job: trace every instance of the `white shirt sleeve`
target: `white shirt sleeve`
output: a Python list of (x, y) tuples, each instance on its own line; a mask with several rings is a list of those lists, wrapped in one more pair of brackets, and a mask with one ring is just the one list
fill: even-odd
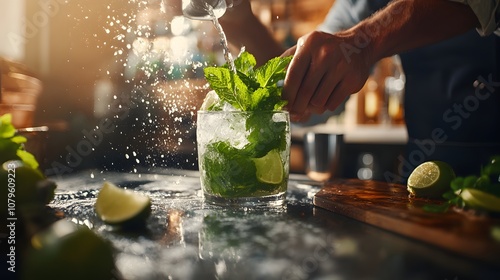
[(500, 35), (500, 0), (449, 0), (451, 1), (458, 2), (470, 6), (473, 11), (478, 19), (480, 23), (481, 27), (477, 29), (480, 35), (485, 36), (489, 35), (493, 33)]

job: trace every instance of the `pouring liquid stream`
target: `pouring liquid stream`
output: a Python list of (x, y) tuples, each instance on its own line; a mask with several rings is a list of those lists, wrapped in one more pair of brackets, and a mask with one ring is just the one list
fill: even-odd
[(230, 52), (227, 39), (222, 27), (220, 24), (212, 6), (207, 4), (206, 5), (206, 9), (208, 13), (211, 18), (214, 25), (220, 37), (220, 42), (222, 46), (223, 50), (223, 54), (225, 59), (229, 66), (230, 70), (234, 73), (236, 73), (236, 68), (234, 62), (234, 60)]
[[(217, 16), (215, 15), (213, 7), (210, 5), (206, 4), (206, 9), (209, 15), (212, 19), (212, 21), (220, 37), (220, 42), (223, 49), (223, 54), (226, 61), (232, 74), (232, 75), (236, 75), (237, 71), (235, 66), (234, 59), (231, 54), (229, 48), (227, 38), (224, 32), (222, 27), (219, 22)], [(238, 95), (236, 92), (236, 89), (234, 85), (234, 79), (231, 79), (233, 84), (233, 91), (235, 98), (235, 100), (239, 100)], [(241, 105), (239, 107), (243, 108)]]

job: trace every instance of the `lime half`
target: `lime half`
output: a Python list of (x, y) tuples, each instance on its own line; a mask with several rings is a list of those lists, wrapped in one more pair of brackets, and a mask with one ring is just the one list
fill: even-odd
[(491, 194), (477, 189), (468, 188), (463, 190), (460, 194), (465, 204), (472, 208), (485, 210), (495, 212), (500, 212), (500, 197)]
[(253, 160), (255, 164), (256, 168), (256, 176), (259, 181), (264, 183), (273, 184), (278, 184), (283, 181), (284, 175), (283, 164), (279, 153), (275, 150), (272, 150), (264, 156), (260, 158), (254, 158)]
[[(13, 161), (8, 161), (2, 164), (0, 168), (0, 177), (5, 186), (2, 190), (2, 193), (7, 191), (7, 186), (15, 193), (16, 203), (21, 206), (25, 206), (27, 204), (38, 204), (46, 201), (40, 201), (38, 195), (37, 184), (45, 180), (45, 176), (37, 169), (32, 168), (24, 162), (19, 160), (11, 160)], [(6, 197), (7, 195), (1, 197)]]
[(445, 192), (450, 189), (450, 183), (455, 177), (455, 173), (449, 164), (441, 161), (429, 161), (423, 163), (415, 168), (408, 178), (407, 188), (410, 193), (418, 197), (440, 198), (443, 194)]
[(115, 269), (113, 250), (111, 243), (101, 237), (85, 226), (75, 224), (67, 220), (63, 219), (54, 223), (47, 228), (33, 235), (31, 240), (32, 248), (26, 256), (26, 261), (21, 279), (99, 279), (115, 279)]
[(151, 202), (149, 197), (130, 190), (123, 189), (109, 182), (105, 182), (98, 195), (95, 205), (96, 212), (100, 219), (109, 224), (133, 224), (141, 222), (144, 222), (151, 212)]

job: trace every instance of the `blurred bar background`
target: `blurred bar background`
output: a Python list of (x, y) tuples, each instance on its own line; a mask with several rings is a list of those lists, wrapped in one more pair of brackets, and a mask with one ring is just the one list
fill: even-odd
[[(28, 91), (33, 98), (32, 117), (25, 123), (19, 123), (19, 128), (42, 127), (42, 137), (35, 138), (44, 143), (42, 164), (48, 175), (67, 173), (86, 168), (132, 170), (154, 167), (168, 167), (196, 169), (195, 135), (196, 111), (208, 89), (204, 86), (202, 66), (224, 63), (219, 42), (211, 23), (186, 20), (180, 13), (180, 0), (113, 0), (91, 1), (41, 0), (0, 0), (0, 20), (1, 94), (2, 114), (13, 108), (7, 96), (14, 91), (6, 85), (22, 74), (27, 82), (24, 88), (16, 87), (19, 94), (24, 93), (14, 115), (21, 113)], [(383, 172), (388, 170), (396, 172), (397, 157), (402, 153), (406, 137), (402, 108), (402, 93), (386, 90), (386, 78), (395, 75), (394, 60), (390, 58), (379, 63), (364, 88), (348, 100), (343, 111), (330, 115), (319, 124), (298, 124), (293, 128), (292, 171), (303, 173), (302, 135), (309, 130), (343, 133), (346, 144), (341, 155), (342, 172), (339, 176), (366, 179), (383, 179)], [(299, 37), (314, 29), (323, 20), (334, 0), (252, 0), (252, 9), (284, 46), (293, 46)], [(112, 132), (105, 129), (106, 120), (111, 120), (115, 128)], [(235, 55), (240, 50), (232, 49)]]

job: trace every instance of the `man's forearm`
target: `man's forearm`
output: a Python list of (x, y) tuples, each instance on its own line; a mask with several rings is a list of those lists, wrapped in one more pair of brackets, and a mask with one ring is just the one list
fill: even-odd
[(364, 42), (361, 37), (358, 41), (362, 41), (366, 47), (370, 48), (370, 54), (367, 58), (373, 63), (384, 57), (441, 41), (458, 35), (466, 32), (478, 26), (478, 21), (469, 6), (445, 0), (397, 0), (392, 2), (384, 9), (352, 28), (346, 31), (348, 35), (357, 36), (364, 35)]
[(243, 47), (255, 56), (258, 64), (259, 65), (263, 64), (271, 58), (279, 56), (284, 52), (284, 48), (276, 41), (268, 29), (254, 16), (245, 18), (247, 19), (243, 22), (225, 22), (222, 18), (221, 23), (229, 42), (235, 46), (240, 48)]

